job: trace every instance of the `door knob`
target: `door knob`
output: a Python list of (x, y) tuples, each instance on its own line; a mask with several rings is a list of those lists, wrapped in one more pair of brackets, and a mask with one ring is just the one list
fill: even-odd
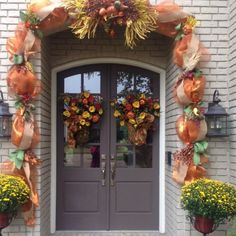
[(113, 186), (115, 185), (115, 181), (116, 169), (116, 162), (115, 157), (112, 153), (111, 157), (110, 166), (110, 174), (111, 178), (110, 181), (110, 185)]
[(101, 183), (102, 181), (102, 186), (105, 186), (106, 182), (106, 156), (107, 155), (103, 154), (101, 156), (101, 168), (102, 180)]

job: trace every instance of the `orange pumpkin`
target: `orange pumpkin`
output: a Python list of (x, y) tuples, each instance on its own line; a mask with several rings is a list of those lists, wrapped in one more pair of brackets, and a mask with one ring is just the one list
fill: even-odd
[(174, 96), (177, 102), (178, 103), (182, 105), (188, 105), (191, 103), (197, 103), (201, 101), (203, 97), (204, 93), (205, 86), (206, 84), (206, 80), (204, 76), (199, 76), (201, 77), (184, 78), (177, 81), (174, 91)]
[(10, 94), (17, 95), (29, 95), (34, 98), (35, 97), (40, 93), (40, 82), (37, 78), (36, 75), (29, 70), (24, 66), (14, 65), (9, 71), (7, 78), (7, 82), (9, 89)]
[(194, 120), (188, 119), (184, 114), (177, 119), (176, 126), (176, 131), (178, 136), (181, 141), (187, 144), (189, 143), (193, 143), (204, 139), (206, 135), (207, 131), (207, 127), (206, 122), (203, 118), (203, 120)]
[(24, 110), (22, 109), (18, 109), (16, 113), (15, 117), (13, 121), (11, 137), (11, 142), (20, 149), (25, 150), (26, 150), (30, 148), (35, 148), (38, 143), (39, 143), (40, 139), (39, 129), (36, 121), (33, 116), (32, 116), (30, 121), (26, 121), (24, 115)]

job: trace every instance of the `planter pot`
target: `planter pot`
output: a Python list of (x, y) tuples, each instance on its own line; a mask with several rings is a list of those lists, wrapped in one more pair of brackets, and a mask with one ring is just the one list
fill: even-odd
[(202, 233), (206, 234), (210, 233), (214, 231), (214, 221), (211, 219), (207, 218), (203, 216), (196, 216), (195, 219), (194, 224), (194, 228), (198, 231)]
[(0, 236), (2, 236), (2, 232), (1, 234), (2, 229), (6, 228), (11, 222), (13, 219), (15, 215), (15, 213), (6, 213), (0, 212)]

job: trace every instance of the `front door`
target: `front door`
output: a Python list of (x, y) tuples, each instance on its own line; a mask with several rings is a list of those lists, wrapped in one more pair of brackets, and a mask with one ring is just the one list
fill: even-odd
[(58, 98), (63, 94), (76, 95), (83, 91), (88, 91), (92, 94), (103, 98), (104, 114), (99, 124), (92, 126), (89, 141), (86, 145), (78, 146), (73, 150), (66, 148), (66, 129), (64, 125), (62, 116), (63, 108), (63, 101), (58, 99), (57, 114), (57, 187), (56, 230), (158, 230), (159, 198), (159, 122), (155, 122), (155, 131), (149, 132), (146, 145), (136, 147), (128, 142), (128, 135), (126, 127), (120, 127), (113, 116), (113, 111), (110, 106), (110, 101), (118, 96), (122, 97), (130, 92), (145, 93), (159, 98), (159, 75), (152, 72), (135, 67), (121, 65), (108, 64), (104, 65), (95, 65), (79, 67), (63, 71), (58, 74), (57, 92)]

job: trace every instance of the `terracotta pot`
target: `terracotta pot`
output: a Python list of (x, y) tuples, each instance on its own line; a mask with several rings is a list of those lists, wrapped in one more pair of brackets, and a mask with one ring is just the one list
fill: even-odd
[(8, 226), (11, 222), (13, 218), (14, 214), (12, 213), (10, 213), (0, 212), (0, 229), (2, 229)]
[(207, 218), (203, 216), (196, 216), (195, 219), (194, 224), (194, 228), (199, 232), (206, 234), (213, 232), (214, 222), (212, 219)]

